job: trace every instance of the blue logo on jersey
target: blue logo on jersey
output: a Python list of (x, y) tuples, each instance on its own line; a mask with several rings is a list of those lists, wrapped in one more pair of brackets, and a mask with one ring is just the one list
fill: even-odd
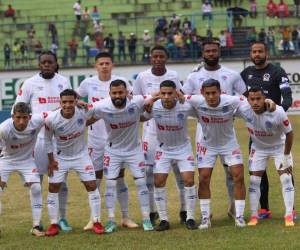
[(271, 127), (272, 129), (272, 123), (270, 121), (266, 121), (265, 124), (266, 128), (270, 129)]
[(229, 107), (227, 106), (226, 106), (222, 107), (223, 114), (224, 113), (225, 113), (229, 111)]
[(58, 85), (59, 90), (63, 91), (61, 90), (63, 90), (63, 85), (61, 84)]
[(36, 130), (34, 130), (36, 129), (32, 130), (30, 134), (33, 136), (34, 134), (35, 136)]
[(135, 109), (133, 107), (129, 107), (131, 108), (128, 108), (128, 113), (130, 114), (134, 114), (135, 113)]
[(184, 114), (183, 113), (179, 113), (177, 116), (178, 120), (184, 120)]
[(60, 127), (59, 126), (58, 131), (63, 132), (64, 131), (64, 127)]
[(247, 122), (251, 123), (252, 121), (252, 119), (250, 118), (246, 118), (247, 120)]
[(77, 121), (78, 125), (81, 125), (79, 126), (83, 125), (84, 121), (82, 118), (79, 118)]

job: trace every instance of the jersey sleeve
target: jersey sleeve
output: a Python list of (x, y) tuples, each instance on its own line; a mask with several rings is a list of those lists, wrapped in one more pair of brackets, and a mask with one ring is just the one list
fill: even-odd
[(76, 90), (77, 94), (81, 97), (85, 97), (88, 96), (88, 90), (86, 81), (85, 80), (81, 82), (79, 86)]
[(182, 88), (182, 90), (184, 93), (185, 94), (190, 95), (195, 93), (193, 93), (194, 91), (193, 81), (192, 78), (192, 74), (189, 74)]
[(31, 86), (26, 80), (22, 85), (18, 92), (15, 103), (21, 102), (25, 102), (25, 103), (29, 104), (31, 100)]
[(178, 90), (181, 90), (182, 89), (182, 85), (179, 78), (177, 72), (174, 77), (174, 82), (176, 86), (177, 91)]
[(185, 95), (185, 101), (191, 105), (195, 108), (199, 106), (204, 100), (203, 96), (199, 95)]
[(234, 81), (234, 93), (236, 94), (243, 95), (246, 91), (247, 90), (246, 85), (244, 81), (240, 75), (238, 74), (236, 74)]
[(133, 100), (137, 105), (140, 109), (143, 109), (144, 105), (145, 105), (146, 101), (152, 98), (151, 95), (145, 95), (147, 96), (139, 95), (135, 95), (134, 97), (133, 95)]
[(245, 119), (246, 119), (246, 116), (245, 115), (249, 109), (250, 107), (251, 109), (250, 105), (245, 97), (241, 96), (240, 98), (239, 96), (239, 101), (236, 101), (236, 104), (233, 104), (236, 106), (234, 114), (235, 114), (235, 116)]
[(94, 117), (96, 119), (102, 119), (103, 117), (104, 112), (103, 114), (104, 100), (106, 99), (102, 100), (96, 102), (92, 104), (89, 104), (89, 110), (88, 112), (89, 116)]
[(277, 72), (275, 79), (276, 82), (278, 82), (281, 93), (282, 99), (281, 105), (286, 112), (288, 109), (292, 104), (292, 92), (289, 83), (289, 79), (284, 69), (280, 68), (279, 69)]
[(280, 125), (284, 133), (286, 134), (292, 131), (292, 127), (287, 115), (287, 114), (283, 109), (282, 107), (278, 106), (275, 108), (280, 109), (280, 115), (278, 116), (279, 122)]
[(45, 120), (45, 146), (47, 154), (49, 153), (53, 153), (54, 149), (53, 145), (53, 141), (52, 139), (54, 134), (53, 129), (52, 123), (48, 116)]
[(143, 91), (142, 87), (143, 83), (142, 79), (141, 78), (140, 74), (139, 74), (133, 84), (133, 95), (142, 95), (144, 94)]

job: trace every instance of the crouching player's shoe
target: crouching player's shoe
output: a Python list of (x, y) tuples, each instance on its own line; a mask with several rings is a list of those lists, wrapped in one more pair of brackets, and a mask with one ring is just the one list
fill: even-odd
[(124, 218), (121, 220), (121, 224), (123, 227), (130, 228), (137, 228), (138, 226), (138, 224), (137, 224), (129, 218)]
[(156, 212), (151, 212), (149, 216), (150, 216), (150, 220), (153, 226), (155, 226), (156, 222), (156, 221), (159, 217), (158, 213)]
[(188, 219), (185, 224), (187, 229), (192, 230), (197, 229), (197, 227), (196, 223), (194, 219)]
[(289, 215), (285, 216), (285, 226), (288, 227), (293, 227), (295, 224), (293, 220), (293, 215)]
[(72, 230), (72, 227), (70, 227), (66, 219), (62, 218), (58, 221), (60, 222), (58, 223), (60, 227), (60, 229), (64, 231), (64, 232), (68, 232)]
[(256, 226), (258, 223), (258, 217), (256, 216), (251, 216), (251, 217), (248, 223), (246, 224), (249, 226)]
[(183, 224), (185, 224), (187, 219), (187, 211), (180, 211), (179, 215), (180, 219), (180, 223)]
[(97, 222), (93, 223), (93, 229), (94, 233), (99, 234), (103, 234), (105, 233), (105, 229), (104, 228), (100, 222)]
[(84, 231), (88, 231), (93, 230), (93, 227), (94, 223), (91, 219), (83, 229)]
[(36, 226), (31, 229), (31, 234), (37, 237), (41, 237), (45, 236), (45, 233), (42, 228), (39, 227), (41, 226)]
[(272, 217), (272, 212), (269, 210), (265, 209), (261, 209), (258, 211), (258, 215), (259, 219), (271, 219)]
[(241, 228), (246, 227), (246, 223), (243, 216), (238, 216), (240, 217), (236, 217), (235, 220), (235, 224), (236, 226)]
[(152, 231), (153, 229), (153, 227), (150, 219), (144, 219), (143, 222), (143, 227), (144, 231)]
[(60, 228), (58, 224), (51, 224), (49, 228), (47, 230), (45, 234), (47, 236), (54, 236), (58, 234), (59, 234), (59, 230)]
[(106, 225), (105, 226), (105, 233), (111, 233), (115, 231), (116, 231), (117, 228), (117, 224), (113, 221), (108, 221)]
[(156, 226), (155, 230), (158, 231), (164, 231), (169, 229), (170, 228), (170, 224), (169, 223), (167, 220), (161, 220), (159, 224), (159, 225)]
[(204, 217), (201, 219), (201, 222), (199, 226), (198, 225), (198, 229), (202, 230), (210, 228), (211, 226), (210, 218)]

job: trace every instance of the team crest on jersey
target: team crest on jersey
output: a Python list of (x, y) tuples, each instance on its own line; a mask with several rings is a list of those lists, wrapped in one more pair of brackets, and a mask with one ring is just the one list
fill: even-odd
[(59, 83), (58, 88), (61, 92), (63, 90), (63, 86), (64, 85), (60, 84)]
[(225, 113), (229, 111), (229, 107), (228, 106), (224, 106), (223, 108), (222, 106), (222, 112)]
[(135, 112), (135, 111), (134, 107), (129, 107), (128, 110), (129, 115), (130, 114), (134, 114)]
[(84, 122), (85, 121), (81, 118), (80, 117), (77, 121), (78, 125), (80, 125), (81, 126)]
[(222, 75), (224, 76), (221, 76), (222, 80), (226, 81), (228, 77), (226, 75)]
[(184, 120), (184, 114), (183, 113), (179, 113), (177, 116), (178, 120)]
[(156, 114), (155, 117), (155, 118), (160, 119), (161, 117), (161, 115), (160, 114)]
[(269, 81), (270, 79), (270, 74), (269, 73), (265, 73), (263, 76), (263, 81)]
[(59, 126), (58, 131), (63, 132), (64, 131), (64, 127), (60, 127)]
[(271, 129), (272, 127), (272, 123), (270, 121), (266, 121), (265, 124), (265, 125), (267, 129)]

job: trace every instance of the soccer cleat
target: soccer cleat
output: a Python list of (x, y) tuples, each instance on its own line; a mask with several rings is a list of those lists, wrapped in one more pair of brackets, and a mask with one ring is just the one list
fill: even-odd
[(47, 230), (45, 234), (47, 236), (54, 236), (58, 234), (59, 234), (59, 230), (60, 228), (58, 224), (51, 224), (49, 228)]
[(228, 208), (227, 214), (230, 219), (235, 219), (236, 215), (235, 217), (235, 204), (234, 203), (230, 203), (229, 207)]
[(150, 220), (153, 226), (155, 226), (156, 222), (156, 221), (159, 217), (158, 213), (156, 212), (152, 212), (149, 214)]
[(246, 223), (243, 216), (238, 216), (240, 217), (236, 217), (235, 220), (235, 225), (240, 228), (246, 227)]
[(187, 228), (187, 229), (192, 230), (198, 229), (197, 228), (197, 227), (196, 223), (194, 219), (188, 219), (185, 224)]
[(295, 224), (293, 220), (293, 215), (289, 215), (285, 216), (285, 226), (288, 227), (293, 227)]
[(100, 222), (96, 222), (94, 223), (93, 224), (93, 231), (97, 234), (103, 234), (105, 233), (105, 229), (104, 228)]
[(87, 224), (83, 229), (84, 231), (88, 231), (93, 230), (93, 224), (94, 224), (92, 220), (87, 223)]
[(64, 232), (68, 232), (72, 230), (72, 227), (70, 227), (66, 219), (62, 218), (58, 221), (60, 222), (58, 223), (60, 227), (60, 229), (64, 231)]
[(138, 226), (138, 224), (137, 224), (129, 218), (123, 218), (121, 221), (122, 226), (128, 228), (137, 228)]
[(260, 209), (258, 212), (258, 218), (261, 219), (271, 219), (272, 217), (272, 212), (270, 210), (264, 209)]
[(45, 236), (45, 232), (43, 230), (40, 226), (36, 226), (31, 229), (31, 234), (37, 237), (41, 237)]
[(199, 226), (198, 225), (198, 229), (202, 230), (207, 229), (211, 227), (211, 223), (209, 218), (205, 217), (201, 219), (201, 222)]
[(296, 219), (297, 221), (297, 214), (295, 208), (292, 212), (294, 222)]
[(115, 231), (116, 231), (117, 228), (117, 224), (113, 221), (108, 221), (106, 225), (105, 226), (105, 233), (111, 233)]
[(180, 217), (180, 222), (181, 224), (185, 224), (187, 219), (187, 211), (180, 211), (179, 215)]
[(258, 217), (256, 216), (251, 216), (251, 217), (248, 223), (246, 224), (249, 226), (256, 226), (258, 223)]
[(159, 224), (159, 225), (156, 226), (155, 230), (158, 231), (163, 231), (168, 230), (170, 229), (170, 225), (168, 221), (164, 220), (161, 220)]
[(151, 221), (149, 220), (151, 219), (144, 219), (143, 222), (143, 227), (144, 231), (152, 231), (153, 230), (153, 226)]

